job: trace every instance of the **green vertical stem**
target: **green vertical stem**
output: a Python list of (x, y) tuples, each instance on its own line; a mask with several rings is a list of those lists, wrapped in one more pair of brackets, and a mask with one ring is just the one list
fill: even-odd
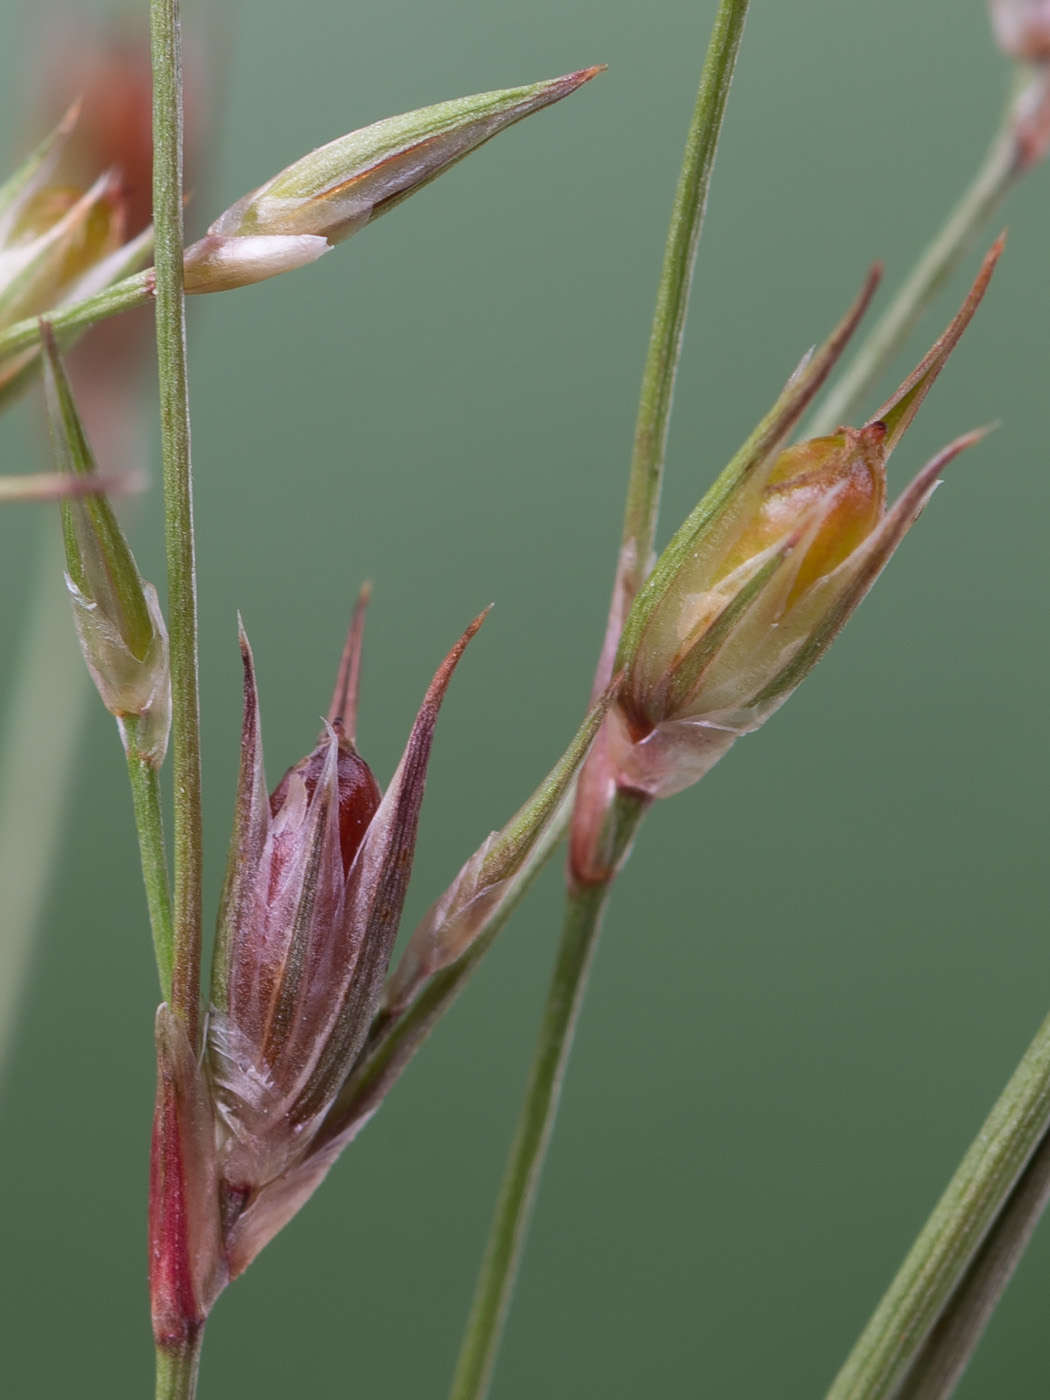
[(1012, 123), (1012, 103), (1008, 106), (1002, 129), (997, 134), (973, 180), (886, 309), (814, 415), (807, 431), (810, 436), (822, 436), (851, 421), (863, 407), (865, 398), (902, 347), (930, 303), (964, 257), (980, 230), (985, 226), (1023, 171)]
[(1044, 1023), (985, 1122), (827, 1395), (827, 1400), (887, 1400), (896, 1396), (933, 1327), (943, 1314), (1050, 1124), (1050, 1017)]
[(33, 947), (53, 871), (58, 861), (62, 822), (68, 801), (86, 713), (87, 679), (71, 625), (68, 597), (62, 583), (62, 558), (56, 523), (47, 519), (48, 531), (36, 546), (38, 553), (26, 591), (29, 605), (20, 652), (11, 668), (12, 686), (0, 735), (0, 887), (3, 891), (3, 925), (0, 934), (0, 1080), (12, 1047), (23, 993), (31, 965)]
[(204, 1330), (202, 1326), (190, 1340), (181, 1345), (170, 1348), (157, 1347), (156, 1358), (156, 1400), (192, 1400), (195, 1395)]
[(919, 1353), (905, 1381), (893, 1400), (947, 1400), (954, 1392), (1030, 1240), (1050, 1198), (1050, 1132), (1044, 1136), (951, 1299)]
[[(605, 642), (595, 684), (596, 694), (608, 684), (624, 616), (651, 567), (670, 414), (696, 254), (717, 146), (750, 0), (721, 0), (708, 47), (674, 201), (643, 378), (626, 504), (622, 544)], [(561, 1085), (604, 908), (617, 869), (647, 804), (641, 797), (618, 794), (608, 815), (612, 872), (605, 881), (570, 888), (563, 934), (516, 1134), (508, 1162), (451, 1391), (452, 1400), (480, 1400), (487, 1392), (556, 1112)]]
[(172, 691), (172, 743), (174, 799), (174, 939), (170, 1006), (184, 1023), (192, 1045), (198, 1045), (201, 942), (202, 827), (196, 593), (182, 258), (183, 243), (181, 26), (179, 0), (150, 0), (153, 81), (154, 199), (157, 345), (158, 350)]
[(135, 822), (138, 833), (140, 856), (162, 999), (170, 1002), (174, 938), (172, 910), (158, 773), (152, 762), (140, 755), (136, 744), (138, 720), (128, 719), (123, 722)]
[(564, 929), (521, 1112), (495, 1210), (486, 1251), (451, 1391), (452, 1400), (475, 1400), (487, 1394), (492, 1373), (555, 1116), (587, 972), (591, 962), (608, 893), (608, 885), (585, 888), (568, 904)]
[[(493, 1217), (486, 1250), (450, 1394), (450, 1400), (482, 1400), (488, 1390), (559, 1101), (566, 1066), (605, 907), (614, 876), (606, 882), (572, 889), (567, 904), (565, 923), (516, 1132)], [(612, 846), (618, 860), (623, 859), (647, 805), (644, 798), (620, 795), (611, 818), (616, 828)]]
[(721, 0), (710, 40), (673, 205), (641, 389), (624, 522), (624, 554), (619, 581), (632, 598), (649, 571), (654, 543), (669, 422), (696, 255), (722, 123), (749, 5), (748, 0)]
[[(156, 308), (172, 696), (172, 739), (174, 806), (173, 936), (170, 1007), (183, 1024), (191, 1045), (199, 1048), (202, 897), (202, 828), (196, 597), (189, 415), (182, 260), (183, 236), (182, 142), (183, 133), (180, 12), (179, 0), (150, 0), (153, 83), (153, 207), (155, 230)], [(187, 1320), (189, 1342), (157, 1353), (157, 1400), (193, 1400), (203, 1328)]]

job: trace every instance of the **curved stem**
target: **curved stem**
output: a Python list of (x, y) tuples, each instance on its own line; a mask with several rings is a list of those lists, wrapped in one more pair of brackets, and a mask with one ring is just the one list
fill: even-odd
[(202, 831), (196, 588), (182, 256), (183, 234), (181, 33), (179, 0), (151, 0), (151, 40), (154, 92), (154, 202), (157, 345), (158, 349), (172, 689), (172, 742), (174, 798), (174, 938), (170, 1005), (184, 1023), (192, 1045), (198, 1045), (200, 1018)]
[[(521, 1111), (491, 1225), (488, 1242), (450, 1393), (450, 1400), (479, 1400), (487, 1394), (550, 1138), (576, 1024), (613, 876), (603, 883), (577, 887), (569, 891), (565, 923)], [(614, 809), (615, 849), (621, 862), (647, 805), (645, 798), (620, 794)]]
[(1013, 129), (1011, 104), (1007, 109), (1005, 120), (972, 181), (891, 302), (858, 349), (842, 376), (838, 379), (807, 428), (808, 436), (823, 436), (852, 421), (862, 407), (865, 397), (902, 347), (929, 304), (964, 257), (976, 237), (1003, 200), (1023, 170)]
[(155, 1400), (194, 1400), (204, 1333), (204, 1328), (202, 1324), (186, 1342), (169, 1348), (158, 1346), (156, 1353), (156, 1381)]
[(126, 719), (124, 724), (128, 769), (132, 793), (134, 816), (139, 842), (140, 856), (162, 999), (168, 1001), (171, 996), (173, 949), (174, 940), (172, 911), (158, 773), (155, 767), (138, 753), (135, 734), (136, 720)]
[(966, 1272), (1050, 1124), (1050, 1020), (1048, 1016), (992, 1110), (829, 1392), (826, 1400), (886, 1400), (896, 1396), (929, 1333), (950, 1302)]
[[(65, 307), (55, 308), (47, 312), (48, 322), (60, 342), (103, 319), (147, 304), (153, 300), (152, 271), (145, 271), (130, 276), (90, 297)], [(38, 347), (40, 338), (40, 320), (36, 316), (13, 323), (0, 332), (0, 358)]]

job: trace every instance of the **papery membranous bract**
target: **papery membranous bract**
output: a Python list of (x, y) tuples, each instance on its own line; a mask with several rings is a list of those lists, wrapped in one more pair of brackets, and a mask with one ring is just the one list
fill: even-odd
[(258, 703), (251, 652), (242, 631), (245, 690), (240, 774), (233, 836), (219, 919), (208, 1036), (208, 1061), (218, 1120), (218, 1157), (225, 1249), (230, 1275), (236, 1276), (317, 1186), (339, 1147), (312, 1156), (312, 1140), (363, 1046), (382, 990), (408, 883), (431, 743), (439, 708), (456, 663), (483, 619), (477, 618), (445, 659), (428, 691), (397, 770), (384, 796), (353, 743), (356, 679), (360, 649), (360, 607), (323, 734), (313, 752), (290, 770), (268, 797), (264, 776)]

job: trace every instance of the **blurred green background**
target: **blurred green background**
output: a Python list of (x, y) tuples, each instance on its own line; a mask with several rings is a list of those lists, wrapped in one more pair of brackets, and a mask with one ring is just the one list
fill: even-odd
[[(897, 484), (956, 432), (999, 418), (1001, 429), (961, 462), (833, 652), (782, 713), (646, 825), (607, 921), (496, 1383), (494, 1397), (820, 1397), (1050, 1002), (1050, 948), (1046, 928), (1046, 569), (1050, 170), (1039, 170), (1009, 203), (1010, 244), (985, 306), (892, 466)], [(438, 731), (407, 926), (543, 774), (576, 725), (589, 683), (611, 578), (637, 389), (673, 183), (714, 1), (388, 0), (383, 6), (256, 0), (239, 7), (196, 227), (303, 151), (357, 125), (422, 104), (606, 62), (610, 72), (559, 108), (528, 121), (313, 268), (190, 308), (211, 923), (230, 816), (239, 720), (238, 607), (256, 648), (271, 783), (314, 742), (357, 583), (373, 578), (360, 745), (385, 782), (437, 660), (481, 605), (498, 605), (457, 675)], [(767, 405), (803, 349), (824, 334), (877, 256), (894, 284), (973, 170), (994, 125), (1007, 80), (979, 0), (885, 0), (879, 5), (756, 0), (742, 51), (701, 250), (671, 443), (664, 539)], [(93, 697), (4, 1103), (0, 1164), (0, 1393), (15, 1400), (120, 1400), (152, 1394), (144, 1235), (155, 984), (121, 756), (112, 724)], [(205, 1350), (201, 1397), (440, 1397), (446, 1389), (530, 1052), (557, 934), (560, 871), (552, 868), (449, 1017), (316, 1198), (216, 1307)], [(1042, 1400), (1050, 1386), (1050, 1236), (1042, 1234), (1024, 1263), (959, 1395)], [(0, 515), (0, 649), (9, 686), (37, 534), (58, 525), (41, 506)], [(27, 90), (28, 5), (0, 0), (0, 114), (10, 157)], [(43, 450), (33, 400), (0, 422), (3, 470), (37, 469)], [(158, 493), (153, 490), (133, 530), (143, 573), (161, 582)], [(962, 298), (961, 275), (911, 346), (916, 358)]]

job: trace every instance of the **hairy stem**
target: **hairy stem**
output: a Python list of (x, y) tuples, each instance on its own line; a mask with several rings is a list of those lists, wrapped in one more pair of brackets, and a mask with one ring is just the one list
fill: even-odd
[(195, 563), (182, 259), (183, 233), (182, 146), (183, 139), (180, 0), (150, 0), (153, 79), (154, 199), (157, 346), (158, 350), (172, 691), (172, 742), (174, 798), (174, 932), (170, 1005), (184, 1023), (192, 1045), (198, 1045), (200, 988), (202, 827)]
[(997, 134), (972, 181), (883, 314), (870, 331), (812, 419), (806, 432), (813, 436), (822, 436), (849, 422), (862, 410), (866, 396), (902, 347), (930, 303), (964, 257), (976, 237), (995, 212), (1023, 170), (1012, 125), (1012, 104), (1008, 105), (1002, 129)]
[[(451, 1400), (479, 1400), (487, 1394), (554, 1122), (574, 1032), (605, 907), (614, 876), (603, 883), (573, 888), (568, 897), (565, 922), (523, 1103), (491, 1225), (488, 1242), (450, 1393)], [(647, 804), (641, 797), (620, 795), (612, 816), (616, 829), (613, 845), (622, 860)]]
[(1050, 1123), (1050, 1020), (1048, 1016), (992, 1110), (830, 1390), (826, 1400), (888, 1400), (896, 1395), (930, 1332), (947, 1307)]
[(158, 772), (152, 763), (140, 755), (136, 742), (137, 720), (129, 719), (124, 721), (129, 777), (132, 791), (134, 818), (138, 834), (140, 857), (162, 999), (169, 1002), (171, 996), (174, 935), (172, 911)]

